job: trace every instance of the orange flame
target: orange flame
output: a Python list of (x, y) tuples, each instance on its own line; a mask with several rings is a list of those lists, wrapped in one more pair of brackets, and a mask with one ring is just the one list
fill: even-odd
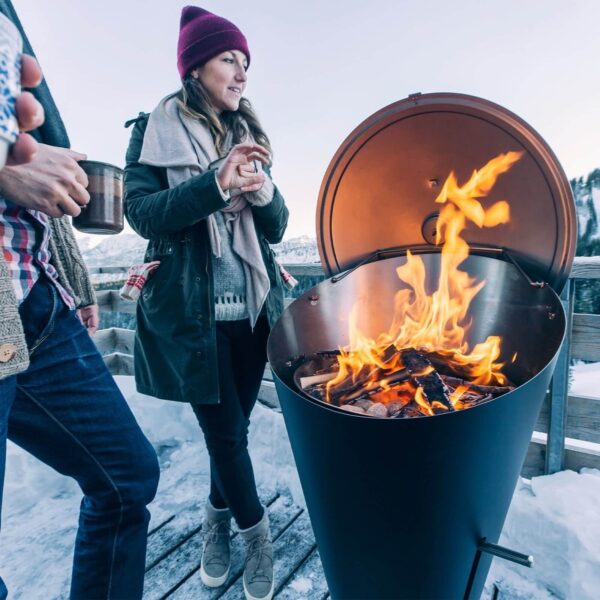
[[(361, 332), (358, 325), (360, 305), (354, 304), (349, 321), (349, 348), (340, 348), (338, 375), (327, 383), (327, 398), (339, 383), (348, 379), (375, 382), (375, 377), (381, 378), (381, 372), (392, 373), (402, 367), (399, 353), (387, 353), (386, 349), (412, 347), (442, 355), (476, 384), (504, 384), (508, 380), (501, 371), (504, 363), (498, 361), (501, 353), (501, 338), (493, 335), (470, 349), (465, 339), (470, 323), (468, 319), (470, 303), (485, 285), (485, 281), (477, 281), (459, 268), (469, 254), (469, 245), (460, 235), (469, 221), (480, 227), (493, 227), (510, 222), (509, 204), (504, 199), (485, 209), (479, 200), (488, 195), (499, 176), (509, 170), (521, 156), (522, 152), (508, 152), (494, 158), (479, 170), (475, 170), (469, 180), (460, 186), (453, 171), (447, 178), (435, 202), (444, 205), (437, 221), (436, 245), (443, 241), (438, 289), (429, 295), (425, 290), (426, 272), (422, 259), (407, 250), (406, 263), (397, 269), (397, 275), (408, 287), (397, 291), (394, 300), (394, 312), (389, 330), (372, 339)], [(421, 389), (417, 387), (414, 399), (426, 414), (434, 414)], [(457, 407), (466, 388), (459, 388), (452, 394), (451, 403)], [(437, 408), (446, 409), (441, 403)]]

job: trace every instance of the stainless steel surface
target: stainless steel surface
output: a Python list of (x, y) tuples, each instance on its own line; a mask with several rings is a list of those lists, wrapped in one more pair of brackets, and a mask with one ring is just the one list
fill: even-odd
[[(396, 268), (406, 263), (405, 257), (394, 257), (361, 266), (348, 276), (334, 283), (331, 279), (323, 281), (290, 304), (271, 332), (268, 350), (271, 367), (285, 383), (294, 386), (287, 373), (287, 361), (292, 357), (336, 348), (349, 342), (348, 324), (350, 312), (357, 301), (360, 307), (359, 325), (364, 333), (373, 337), (388, 329), (392, 319), (394, 292), (407, 286), (397, 278)], [(483, 341), (490, 335), (500, 335), (503, 339), (503, 358), (508, 361), (516, 351), (518, 359), (506, 367), (507, 376), (517, 384), (525, 382), (541, 370), (558, 351), (564, 332), (564, 314), (557, 294), (548, 286), (541, 288), (532, 287), (519, 271), (510, 263), (488, 257), (470, 256), (460, 268), (479, 280), (486, 280), (486, 285), (473, 301), (469, 313), (473, 324), (466, 337), (471, 345)], [(426, 286), (429, 294), (436, 288), (439, 274), (440, 254), (422, 254), (427, 274)]]
[(576, 216), (569, 183), (556, 157), (536, 131), (518, 117), (500, 106), (478, 98), (457, 94), (427, 94), (413, 96), (384, 108), (367, 119), (348, 136), (332, 159), (321, 186), (317, 211), (317, 235), (321, 259), (326, 272), (330, 275), (347, 269), (378, 248), (400, 246), (412, 247), (423, 243), (427, 217), (441, 207), (434, 203), (441, 185), (451, 171), (456, 172), (459, 182), (465, 182), (473, 171), (497, 155), (511, 150), (524, 152), (523, 158), (507, 173), (501, 175), (484, 206), (505, 198), (511, 205), (511, 220), (509, 224), (488, 229), (468, 228), (464, 237), (471, 245), (485, 245), (508, 249), (531, 277), (547, 282), (559, 292), (568, 276), (575, 251), (576, 237)]

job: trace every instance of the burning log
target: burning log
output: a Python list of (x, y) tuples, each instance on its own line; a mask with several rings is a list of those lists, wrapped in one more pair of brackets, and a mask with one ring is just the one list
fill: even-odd
[(383, 418), (412, 418), (470, 408), (516, 389), (511, 385), (483, 385), (470, 382), (468, 372), (469, 366), (454, 360), (454, 354), (450, 352), (430, 352), (410, 347), (399, 350), (392, 343), (379, 352), (377, 365), (367, 363), (357, 372), (348, 375), (343, 381), (332, 387), (328, 383), (339, 375), (338, 351), (325, 351), (305, 356), (303, 364), (297, 368), (294, 376), (297, 386), (311, 397), (320, 401), (329, 402), (350, 412)]
[(301, 377), (299, 378), (300, 386), (303, 390), (308, 388), (317, 384), (326, 383), (331, 380), (335, 378), (337, 374), (336, 372), (325, 372), (327, 373), (314, 374), (316, 375)]
[[(374, 367), (365, 371), (355, 383), (352, 383), (352, 378), (348, 377), (345, 381), (340, 383), (335, 389), (330, 391), (330, 400), (338, 406), (342, 403), (347, 403), (360, 398), (367, 398), (372, 395), (386, 390), (391, 387), (401, 384), (409, 379), (410, 373), (405, 369), (401, 369), (390, 374), (385, 374), (385, 372), (378, 367)], [(378, 380), (380, 383), (371, 388), (365, 388), (369, 382), (377, 382)]]
[(458, 408), (464, 409), (473, 407), (492, 399), (494, 397), (492, 394), (482, 395), (478, 395), (465, 393), (465, 394), (461, 396), (457, 403)]
[(398, 412), (394, 414), (392, 418), (416, 418), (424, 416), (419, 406), (415, 402), (411, 402), (403, 407)]
[(327, 402), (326, 394), (326, 390), (324, 386), (320, 385), (315, 385), (305, 388), (303, 391), (308, 395), (313, 398), (317, 399), (323, 402)]
[(441, 375), (441, 378), (447, 386), (449, 386), (455, 389), (461, 386), (467, 387), (469, 392), (475, 392), (484, 395), (491, 395), (495, 397), (512, 391), (516, 388), (512, 385), (500, 386), (494, 386), (475, 384), (471, 383), (467, 380), (456, 377), (445, 375)]
[(352, 376), (348, 377), (337, 386), (334, 390), (330, 391), (330, 401), (338, 406), (343, 402), (346, 403), (352, 399), (357, 398), (365, 393), (364, 387), (375, 377), (379, 371), (379, 367), (372, 367), (368, 368), (363, 368), (355, 381)]
[[(410, 348), (401, 350), (402, 361), (407, 369), (411, 374), (411, 378), (422, 390), (425, 398), (432, 408), (433, 412), (453, 412), (454, 408), (449, 397), (449, 390), (442, 380), (430, 361), (422, 354), (418, 352), (413, 348)], [(437, 402), (442, 406), (434, 406)]]
[(398, 350), (394, 344), (390, 344), (390, 345), (386, 347), (380, 355), (382, 362), (387, 363), (391, 361), (398, 353)]

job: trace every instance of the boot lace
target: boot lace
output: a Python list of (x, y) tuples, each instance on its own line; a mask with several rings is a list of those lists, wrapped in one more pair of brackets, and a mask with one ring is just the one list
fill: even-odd
[[(226, 543), (230, 536), (231, 529), (227, 521), (215, 521), (213, 522), (207, 522), (208, 528), (205, 533), (205, 545), (219, 545), (219, 543)], [(211, 555), (209, 563), (220, 562), (226, 562), (226, 555), (223, 553), (215, 552), (213, 547), (211, 551)]]
[(270, 538), (266, 535), (264, 536), (260, 536), (250, 541), (248, 544), (247, 554), (245, 562), (245, 566), (247, 566), (250, 560), (256, 556), (256, 567), (253, 571), (250, 578), (250, 582), (260, 581), (258, 580), (269, 581), (272, 579), (269, 575), (271, 568), (269, 568), (263, 560), (263, 555), (272, 565), (272, 559), (264, 554), (265, 549), (269, 547), (271, 543)]

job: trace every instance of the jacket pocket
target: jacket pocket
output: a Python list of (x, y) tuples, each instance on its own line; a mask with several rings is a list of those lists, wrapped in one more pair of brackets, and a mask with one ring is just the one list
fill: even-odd
[(145, 260), (149, 262), (157, 260), (160, 264), (155, 271), (151, 274), (143, 288), (141, 295), (143, 301), (150, 302), (162, 289), (166, 295), (171, 284), (177, 280), (176, 266), (178, 262), (173, 260), (176, 246), (174, 241), (169, 240), (157, 239), (150, 242), (146, 251)]

